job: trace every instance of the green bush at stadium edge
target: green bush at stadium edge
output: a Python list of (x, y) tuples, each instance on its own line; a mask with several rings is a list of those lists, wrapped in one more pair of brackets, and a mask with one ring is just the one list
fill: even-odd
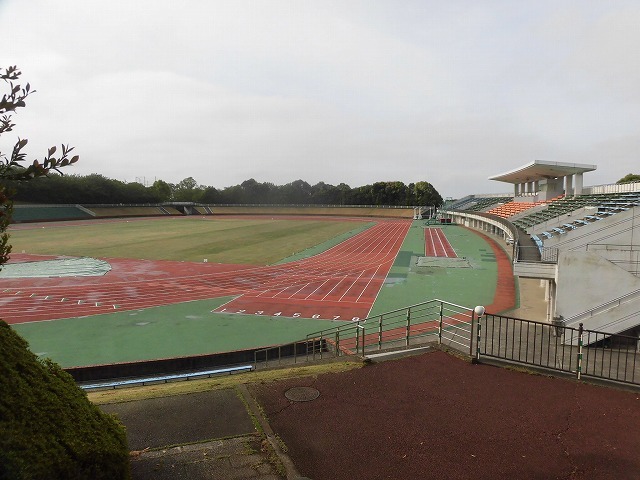
[(56, 478), (77, 479), (130, 479), (128, 447), (124, 427), (114, 418), (104, 413), (89, 401), (85, 394), (75, 383), (72, 377), (50, 360), (40, 361), (28, 348), (28, 344), (4, 322), (0, 320), (0, 414), (0, 479), (52, 479)]

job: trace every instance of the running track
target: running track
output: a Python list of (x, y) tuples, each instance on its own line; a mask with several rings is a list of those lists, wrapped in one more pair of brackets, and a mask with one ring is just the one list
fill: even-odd
[[(139, 309), (188, 301), (209, 299), (226, 296), (238, 297), (215, 310), (219, 312), (274, 316), (351, 320), (366, 317), (393, 263), (411, 224), (411, 220), (378, 220), (374, 226), (319, 255), (287, 264), (261, 267), (245, 265), (116, 259), (107, 259), (113, 270), (101, 277), (73, 277), (12, 279), (0, 280), (0, 315), (8, 324), (69, 318)], [(12, 255), (12, 261), (32, 261), (46, 258), (26, 255)]]
[(443, 257), (456, 258), (457, 255), (441, 228), (424, 228), (425, 242), (425, 256), (430, 257)]

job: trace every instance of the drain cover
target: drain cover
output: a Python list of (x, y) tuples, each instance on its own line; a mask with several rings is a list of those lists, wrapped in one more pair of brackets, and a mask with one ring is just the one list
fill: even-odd
[(293, 387), (285, 392), (285, 397), (292, 401), (301, 402), (312, 401), (319, 397), (320, 393), (317, 389), (310, 387)]

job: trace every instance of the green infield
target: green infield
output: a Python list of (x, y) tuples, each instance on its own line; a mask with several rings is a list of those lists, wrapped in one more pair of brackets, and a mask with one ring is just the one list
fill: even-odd
[(470, 230), (454, 225), (443, 226), (443, 231), (459, 257), (465, 257), (467, 268), (449, 268), (437, 265), (420, 266), (419, 258), (424, 256), (425, 246), (424, 233), (425, 221), (414, 221), (369, 315), (373, 316), (436, 298), (464, 306), (487, 305), (493, 302), (498, 276), (496, 260), (491, 248), (484, 239)]
[(104, 364), (195, 355), (254, 348), (299, 340), (311, 333), (327, 328), (337, 322), (323, 320), (211, 313), (213, 309), (230, 300), (230, 296), (211, 300), (188, 302), (153, 308), (86, 317), (11, 325), (15, 330), (29, 342), (31, 350), (39, 356), (51, 358), (64, 367)]
[(13, 252), (54, 255), (83, 256), (102, 258), (129, 258), (153, 260), (201, 261), (206, 258), (210, 262), (232, 264), (268, 265), (296, 255), (330, 241), (338, 242), (369, 227), (371, 223), (367, 221), (358, 222), (334, 220), (296, 219), (253, 219), (194, 217), (173, 217), (157, 219), (134, 219), (117, 221), (58, 225), (54, 223), (31, 229), (10, 229)]

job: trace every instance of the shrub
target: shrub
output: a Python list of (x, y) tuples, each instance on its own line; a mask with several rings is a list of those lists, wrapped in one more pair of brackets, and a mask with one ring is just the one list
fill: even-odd
[(4, 322), (0, 320), (0, 479), (130, 479), (128, 449), (124, 427), (114, 418), (104, 413), (89, 401), (86, 395), (75, 383), (73, 379), (56, 364), (48, 360), (40, 361), (28, 348), (27, 342), (18, 335)]

